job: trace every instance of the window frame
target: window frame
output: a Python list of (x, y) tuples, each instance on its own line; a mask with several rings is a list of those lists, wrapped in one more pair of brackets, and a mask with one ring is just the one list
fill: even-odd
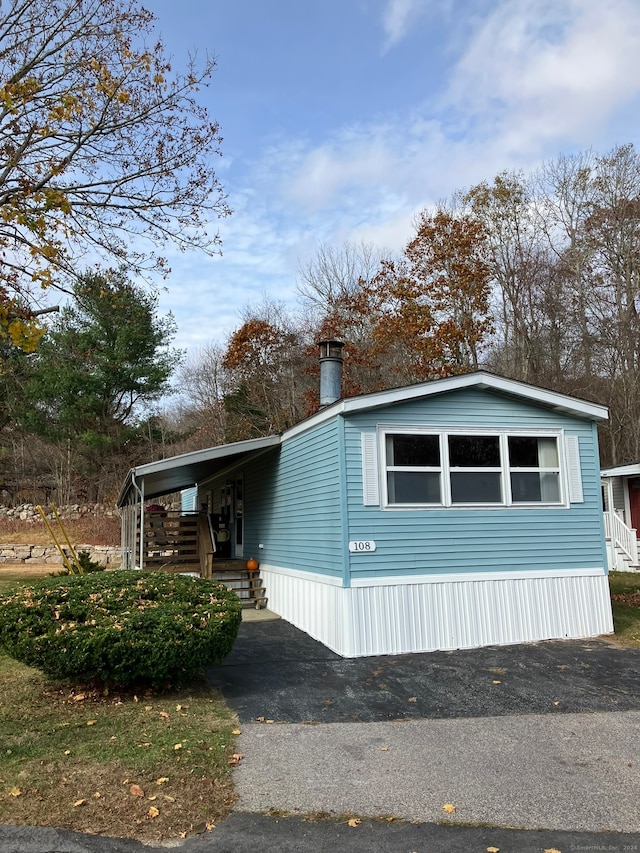
[[(384, 505), (395, 508), (408, 506), (441, 507), (442, 503), (444, 479), (443, 474), (443, 447), (444, 435), (440, 433), (424, 430), (419, 431), (402, 429), (385, 432), (382, 441), (382, 453), (384, 477), (383, 489)], [(440, 461), (439, 466), (409, 466), (387, 465), (387, 438), (392, 435), (435, 435), (438, 439), (438, 445)], [(417, 473), (438, 474), (441, 501), (437, 502), (405, 503), (389, 503), (388, 499), (389, 493), (389, 480), (388, 475), (395, 472), (406, 473)]]
[[(464, 427), (448, 428), (436, 426), (400, 425), (382, 424), (377, 427), (377, 447), (380, 476), (380, 507), (385, 510), (440, 509), (519, 509), (570, 508), (569, 497), (567, 462), (565, 452), (564, 429), (560, 428), (535, 429), (517, 428), (468, 428)], [(440, 466), (387, 466), (387, 438), (392, 435), (438, 435), (440, 455)], [(388, 472), (397, 470), (409, 472), (414, 471), (429, 473), (439, 472), (441, 501), (437, 503), (391, 503), (389, 499)], [(500, 467), (450, 467), (448, 436), (496, 436), (499, 441)], [(451, 473), (496, 473), (500, 474), (501, 502), (452, 502)], [(558, 461), (558, 466), (520, 467), (510, 467), (508, 437), (549, 438), (555, 439)], [(511, 484), (511, 474), (522, 473), (558, 473), (559, 501), (517, 501), (513, 499)]]

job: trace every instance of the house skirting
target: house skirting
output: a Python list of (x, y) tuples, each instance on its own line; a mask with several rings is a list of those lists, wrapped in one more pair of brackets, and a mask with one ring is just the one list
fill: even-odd
[(347, 588), (342, 587), (339, 580), (262, 564), (261, 573), (267, 592), (270, 609), (344, 657), (349, 657), (468, 648), (556, 639), (593, 637), (614, 632), (608, 580), (604, 569), (469, 575), (364, 579)]

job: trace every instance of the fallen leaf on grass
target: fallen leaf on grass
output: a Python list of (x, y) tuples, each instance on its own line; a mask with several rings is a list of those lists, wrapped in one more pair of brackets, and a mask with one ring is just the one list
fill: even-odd
[(73, 803), (73, 808), (78, 807), (83, 805), (87, 802), (86, 801), (85, 799), (79, 799)]
[(140, 786), (136, 784), (132, 784), (129, 789), (131, 795), (135, 797), (144, 797), (145, 795), (144, 790)]
[(452, 804), (448, 803), (444, 804), (442, 808), (444, 812), (450, 814), (455, 812), (456, 810), (456, 806)]
[(64, 753), (65, 755), (69, 755), (71, 754), (71, 750), (65, 750)]
[(234, 729), (232, 732), (233, 735), (239, 735), (241, 734), (241, 730), (239, 729)]
[(160, 712), (159, 716), (164, 719), (169, 719), (170, 717), (168, 713), (163, 711), (161, 712)]
[(160, 813), (158, 809), (154, 806), (151, 806), (148, 811), (148, 815), (152, 818), (153, 818), (157, 817)]
[(244, 758), (243, 754), (234, 753), (228, 761), (228, 765), (231, 766), (235, 766)]
[(22, 792), (19, 788), (15, 786), (11, 788), (9, 792), (10, 796), (14, 797), (18, 797), (21, 796)]
[(86, 698), (85, 694), (81, 693), (80, 694), (76, 694), (74, 697), (74, 701), (76, 702), (80, 702), (84, 700)]
[(183, 744), (181, 743), (176, 743), (173, 748), (175, 751), (180, 750), (183, 748)]
[(170, 796), (165, 794), (164, 796), (163, 794), (163, 799), (167, 801), (172, 803), (176, 801), (174, 797)]
[(356, 827), (360, 825), (361, 821), (361, 820), (357, 818), (353, 818), (348, 820), (348, 826), (353, 827), (351, 828)]
[(97, 720), (93, 719), (95, 720), (88, 720), (86, 724), (88, 726), (92, 726), (96, 724), (97, 722)]
[(156, 785), (161, 785), (169, 781), (169, 777), (159, 777), (156, 781)]

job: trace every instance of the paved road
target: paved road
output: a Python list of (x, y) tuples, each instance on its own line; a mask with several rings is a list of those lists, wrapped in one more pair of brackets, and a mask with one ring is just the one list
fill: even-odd
[[(640, 718), (640, 650), (622, 650), (604, 642), (559, 642), (431, 654), (343, 660), (283, 621), (244, 623), (233, 654), (209, 675), (213, 685), (221, 689), (243, 724), (238, 748), (245, 756), (236, 772), (240, 809), (212, 832), (183, 843), (184, 853), (277, 853), (292, 851), (361, 853), (462, 853), (496, 847), (503, 853), (538, 853), (553, 848), (562, 851), (640, 851), (640, 748), (637, 744)], [(129, 853), (150, 849), (136, 842), (93, 837), (53, 830), (0, 827), (0, 853)], [(344, 816), (352, 811), (363, 816), (392, 815), (403, 821), (365, 819), (352, 828)], [(304, 819), (310, 812), (328, 812), (323, 821)], [(441, 810), (444, 803), (455, 803), (456, 811), (448, 816)], [(438, 825), (443, 818), (462, 825)]]

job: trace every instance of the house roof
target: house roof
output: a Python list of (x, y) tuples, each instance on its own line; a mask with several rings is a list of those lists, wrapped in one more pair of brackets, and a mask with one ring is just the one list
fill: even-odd
[(250, 456), (279, 445), (282, 439), (278, 434), (270, 436), (213, 447), (160, 460), (130, 469), (117, 501), (117, 506), (122, 506), (131, 492), (142, 490), (145, 501), (181, 490), (198, 483), (222, 470), (242, 458)]
[(606, 407), (482, 371), (470, 373), (341, 400), (324, 408), (280, 435), (275, 435), (214, 447), (161, 460), (131, 469), (123, 486), (117, 504), (122, 507), (131, 491), (143, 491), (145, 501), (187, 488), (208, 478), (241, 459), (279, 445), (284, 441), (338, 415), (347, 415), (467, 388), (487, 389), (504, 396), (520, 399), (571, 415), (592, 420), (604, 420), (609, 416)]
[(551, 391), (484, 371), (475, 372), (459, 375), (355, 397), (342, 399), (320, 411), (286, 431), (283, 435), (284, 440), (339, 414), (346, 415), (468, 388), (477, 388), (486, 389), (508, 397), (524, 399), (529, 402), (571, 415), (592, 420), (607, 420), (608, 412), (606, 407), (563, 394)]

